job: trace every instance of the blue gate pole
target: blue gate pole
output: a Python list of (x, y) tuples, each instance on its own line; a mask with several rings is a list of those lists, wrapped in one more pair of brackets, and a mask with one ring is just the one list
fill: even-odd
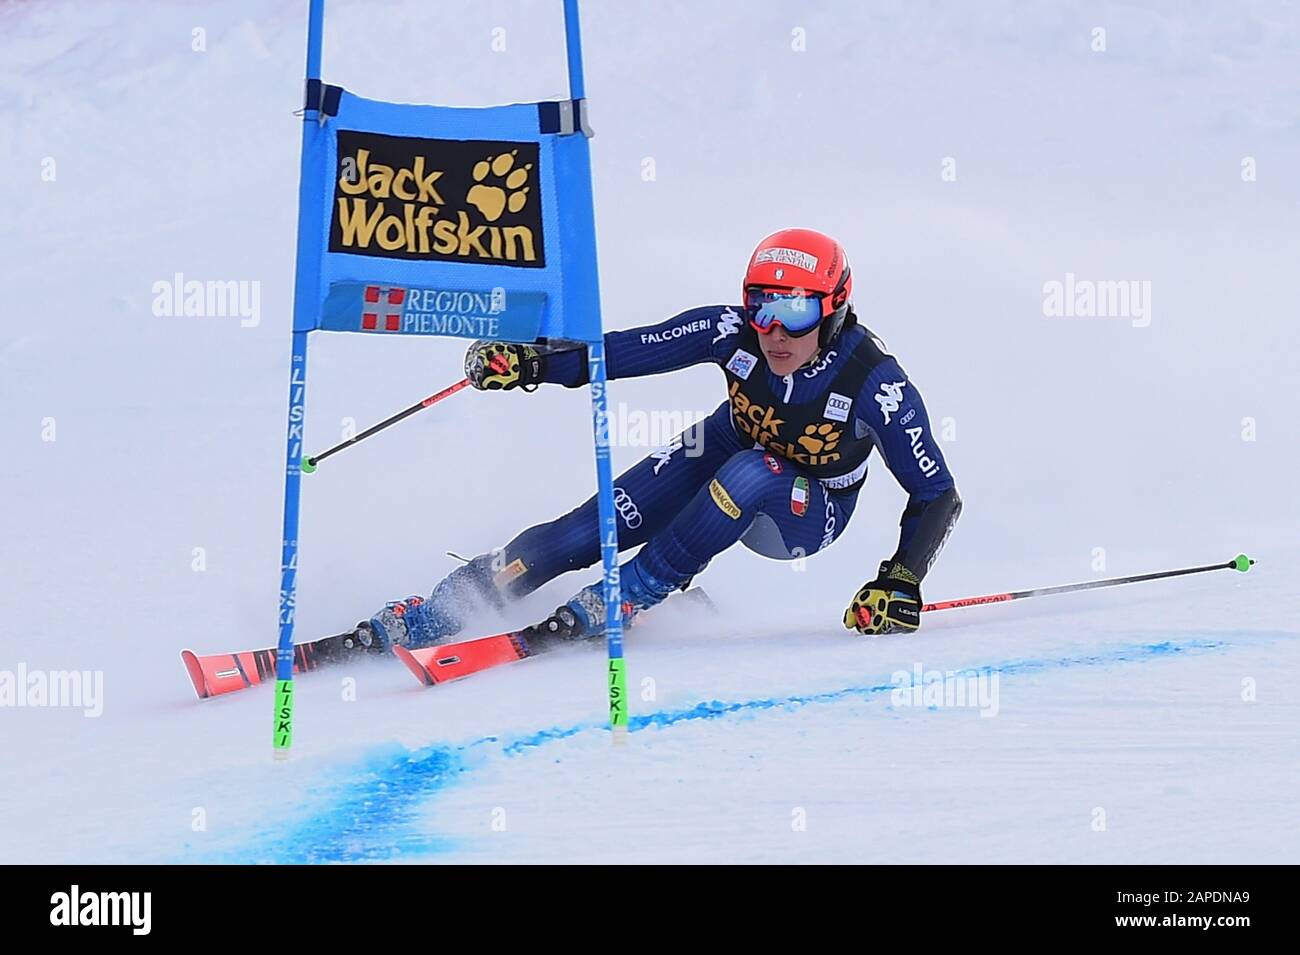
[[(604, 575), (604, 592), (607, 613), (606, 626), (608, 657), (607, 678), (610, 725), (615, 743), (625, 740), (628, 728), (628, 701), (626, 667), (623, 648), (622, 613), (618, 559), (619, 549), (609, 444), (607, 384), (603, 326), (599, 312), (599, 292), (595, 291), (598, 339), (588, 343), (589, 373), (598, 492), (598, 508)], [(585, 92), (577, 0), (565, 0), (564, 7), (567, 59), (571, 100), (584, 100)], [(594, 217), (594, 203), (588, 181), (584, 201), (591, 204)], [(593, 265), (593, 278), (599, 275)]]
[(604, 342), (600, 341), (588, 344), (588, 355), (598, 491), (598, 508), (604, 575), (604, 593), (606, 604), (606, 630), (608, 655), (607, 674), (610, 725), (617, 743), (625, 739), (628, 727), (628, 703), (626, 669), (623, 646), (621, 594), (618, 563), (619, 549), (609, 443), (608, 408)]
[[(287, 759), (292, 745), (294, 626), (301, 472), (307, 367), (308, 332), (316, 326), (319, 294), (321, 187), (308, 164), (309, 148), (314, 136), (321, 135), (317, 111), (308, 104), (303, 113), (302, 152), (300, 162), (299, 209), (288, 411), (279, 621), (279, 639), (277, 648), (273, 746), (275, 759)], [(325, 0), (311, 0), (308, 27), (306, 81), (319, 80)]]

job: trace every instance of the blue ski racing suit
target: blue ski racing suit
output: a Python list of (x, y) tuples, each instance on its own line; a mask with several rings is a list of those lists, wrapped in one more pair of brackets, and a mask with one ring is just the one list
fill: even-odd
[[(807, 366), (780, 377), (768, 368), (755, 331), (734, 305), (691, 308), (659, 324), (605, 334), (608, 378), (620, 379), (665, 373), (704, 363), (716, 364), (726, 377), (727, 398), (713, 413), (617, 477), (615, 491), (620, 550), (642, 549), (621, 573), (625, 594), (641, 594), (644, 607), (685, 586), (717, 555), (738, 542), (764, 556), (785, 561), (811, 556), (831, 545), (849, 525), (874, 448), (908, 495), (895, 554), (885, 563), (919, 587), (959, 516), (962, 503), (918, 391), (883, 343), (853, 317)], [(600, 562), (597, 502), (594, 496), (565, 515), (522, 531), (503, 548), (476, 558), (440, 583), (429, 599), (392, 603), (373, 622), (388, 640), (418, 646), (444, 641), (463, 627), (467, 616), (484, 603), (500, 608), (564, 573)], [(581, 346), (538, 355), (534, 380), (575, 388), (587, 384), (587, 350)]]

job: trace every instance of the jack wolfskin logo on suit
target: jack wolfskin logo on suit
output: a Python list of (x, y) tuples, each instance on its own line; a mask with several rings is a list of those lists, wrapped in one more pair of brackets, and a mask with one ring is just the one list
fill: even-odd
[(738, 383), (734, 383), (729, 394), (731, 400), (733, 417), (744, 433), (755, 440), (765, 444), (778, 434), (778, 429), (785, 421), (775, 415), (772, 408), (751, 403), (744, 393), (740, 391)]
[(729, 390), (733, 424), (739, 433), (755, 441), (759, 446), (785, 459), (809, 466), (832, 464), (842, 458), (837, 448), (843, 431), (830, 421), (816, 420), (795, 434), (783, 433), (783, 428), (787, 423), (786, 419), (776, 415), (773, 408), (753, 402), (740, 390), (737, 380)]

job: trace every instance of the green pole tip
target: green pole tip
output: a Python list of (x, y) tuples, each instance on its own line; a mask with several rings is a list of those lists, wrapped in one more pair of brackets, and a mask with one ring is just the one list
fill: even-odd
[(316, 466), (309, 458), (305, 457), (300, 460), (300, 468), (302, 472), (308, 474), (316, 472)]
[(1248, 571), (1255, 561), (1243, 554), (1239, 554), (1234, 559), (1232, 563), (1234, 569), (1243, 573)]

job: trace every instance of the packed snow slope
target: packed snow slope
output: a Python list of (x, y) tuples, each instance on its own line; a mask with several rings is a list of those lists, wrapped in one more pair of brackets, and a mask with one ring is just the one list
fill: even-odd
[[(611, 329), (655, 322), (693, 305), (734, 300), (752, 244), (780, 226), (828, 230), (849, 248), (860, 316), (885, 340), (923, 393), (967, 510), (924, 590), (935, 599), (1226, 560), (1243, 549), (1260, 560), (1256, 569), (937, 615), (915, 637), (858, 640), (839, 626), (843, 604), (894, 548), (903, 496), (877, 461), (850, 530), (802, 569), (736, 550), (699, 577), (722, 611), (714, 620), (665, 607), (627, 638), (635, 731), (616, 749), (605, 730), (602, 653), (559, 653), (429, 691), (390, 661), (301, 678), (294, 760), (270, 762), (271, 699), (265, 689), (197, 704), (176, 655), (183, 645), (209, 652), (274, 644), (305, 14), (302, 3), (13, 0), (0, 3), (0, 612), (0, 676), (84, 669), (102, 674), (102, 709), (0, 707), (0, 861), (422, 861), (1295, 862), (1300, 708), (1297, 451), (1300, 81), (1293, 67), (1300, 15), (1286, 4), (813, 3), (583, 3), (604, 318)], [(425, 591), (455, 564), (444, 552), (479, 553), (571, 507), (594, 489), (586, 391), (549, 388), (534, 394), (463, 394), (331, 460), (304, 483), (297, 624), (300, 640), (340, 630), (394, 597)], [(566, 88), (559, 2), (332, 2), (325, 29), (324, 77), (373, 98), (470, 106), (562, 97)], [(320, 449), (458, 378), (464, 341), (313, 337), (306, 445)], [(709, 412), (724, 394), (716, 369), (613, 384), (615, 415)], [(186, 279), (259, 283), (256, 318), (157, 316), (154, 283)], [(1139, 282), (1144, 314), (1116, 317), (1046, 316), (1046, 282)], [(898, 676), (971, 667), (986, 681), (982, 706), (897, 695)], [(565, 576), (480, 631), (531, 622), (593, 576)], [(620, 468), (652, 449), (617, 447)]]

